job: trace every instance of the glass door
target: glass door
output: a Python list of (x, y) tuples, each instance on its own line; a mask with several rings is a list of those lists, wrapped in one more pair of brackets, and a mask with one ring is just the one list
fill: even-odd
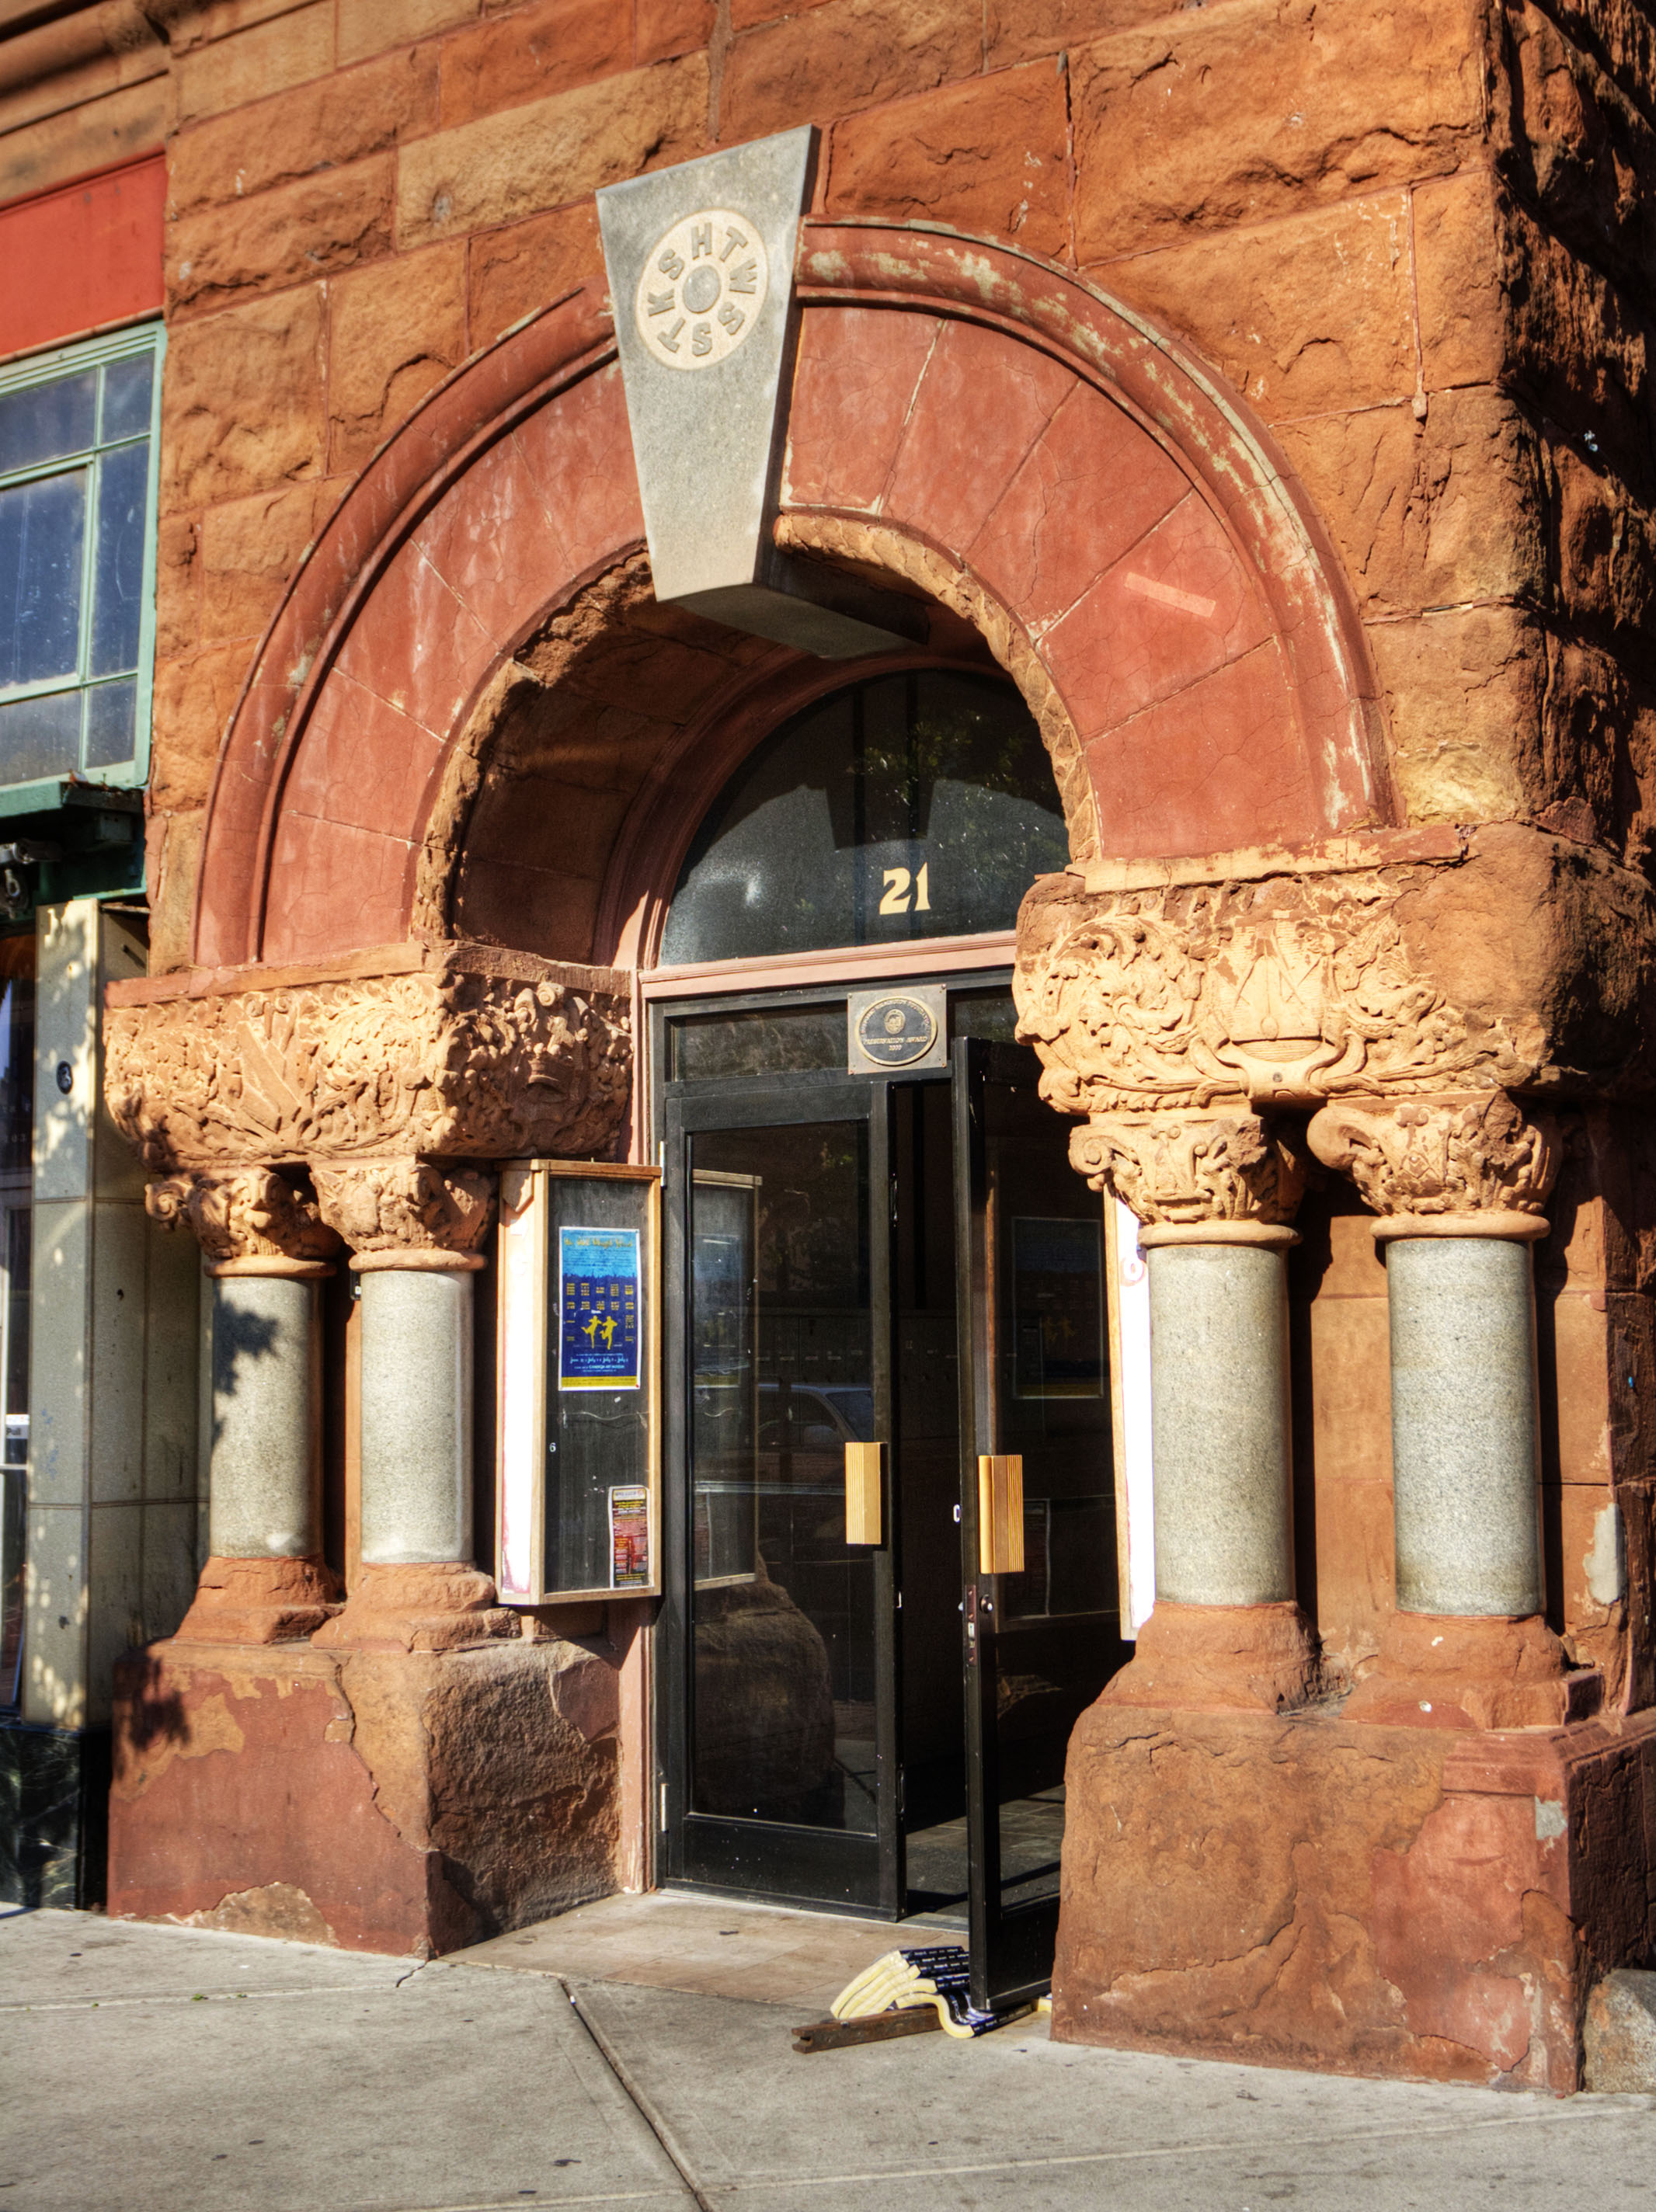
[[(962, 1562), (971, 1943), (974, 2003), (1004, 2005), (1048, 1986), (1056, 1943), (1067, 1747), (1075, 1721), (1130, 1652), (1120, 1643), (1101, 1203), (1068, 1163), (1067, 1125), (1038, 1098), (1036, 1055), (1026, 1049), (962, 1039), (954, 1048), (962, 1444)], [(1012, 1527), (1021, 1539), (1021, 1571), (984, 1571), (984, 1519), (998, 1520), (1002, 1558)]]
[(896, 1772), (895, 1634), (891, 1545), (847, 1541), (847, 1445), (890, 1439), (888, 1150), (884, 1085), (820, 1079), (749, 1086), (721, 1085), (667, 1099), (665, 1174), (669, 1395), (668, 1587), (661, 1643), (670, 1729), (662, 1808), (669, 1879), (895, 1914), (901, 1908), (898, 1793), (885, 1783)]

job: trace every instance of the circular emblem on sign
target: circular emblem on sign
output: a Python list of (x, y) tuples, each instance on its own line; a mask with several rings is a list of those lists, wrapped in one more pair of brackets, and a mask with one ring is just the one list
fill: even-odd
[(904, 994), (881, 998), (864, 1009), (856, 1025), (859, 1048), (868, 1060), (885, 1066), (904, 1066), (928, 1054), (937, 1037), (937, 1023), (932, 1010), (922, 1000)]
[(648, 255), (637, 288), (636, 322), (651, 355), (666, 365), (684, 369), (703, 368), (725, 360), (748, 337), (768, 293), (768, 264), (758, 226), (727, 210), (713, 209), (689, 215), (667, 231)]

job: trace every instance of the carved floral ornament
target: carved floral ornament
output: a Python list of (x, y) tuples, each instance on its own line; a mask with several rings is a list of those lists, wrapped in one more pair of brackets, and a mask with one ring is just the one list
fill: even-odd
[(112, 1116), (151, 1171), (145, 1202), (155, 1218), (189, 1225), (213, 1266), (235, 1268), (268, 1259), (309, 1272), (335, 1256), (343, 1243), (384, 1265), (443, 1255), (448, 1264), (471, 1261), (490, 1219), (490, 1179), (456, 1161), (600, 1154), (608, 1149), (629, 1102), (631, 1054), (627, 1000), (603, 973), (492, 974), (447, 961), (361, 979), (256, 988), (112, 1006), (106, 1016), (106, 1095)]
[(243, 991), (111, 1007), (106, 1019), (106, 1093), (112, 1116), (152, 1172), (167, 1175), (188, 1167), (429, 1155), (495, 1158), (601, 1153), (618, 1129), (629, 1097), (631, 1056), (626, 1003), (619, 993), (583, 989), (549, 976), (533, 981), (445, 967), (351, 981)]
[(1378, 871), (1315, 878), (1086, 893), (1079, 886), (1026, 908), (1014, 985), (1022, 1039), (1036, 1045), (1044, 1063), (1043, 1095), (1061, 1111), (1092, 1115), (1202, 1109), (1315, 1106), (1342, 1095), (1377, 1097), (1512, 1087), (1531, 1080), (1541, 1056), (1541, 1037), (1521, 1038), (1502, 1023), (1476, 1025), (1409, 963), (1392, 909), (1394, 895)]
[(1366, 1201), (1385, 1217), (1539, 1216), (1557, 1171), (1558, 1140), (1544, 1114), (1528, 1118), (1507, 1088), (1533, 1079), (1542, 1045), (1498, 1024), (1476, 1024), (1410, 966), (1385, 880), (1373, 872), (1312, 879), (1088, 893), (1058, 878), (1026, 907), (1014, 987), (1021, 1036), (1038, 1048), (1047, 1101), (1087, 1120), (1071, 1135), (1071, 1161), (1096, 1188), (1111, 1188), (1145, 1224), (1291, 1221), (1303, 1189), (1303, 1158), (1274, 1109), (1317, 1108), (1305, 1138), (1323, 1164), (1352, 1176)]

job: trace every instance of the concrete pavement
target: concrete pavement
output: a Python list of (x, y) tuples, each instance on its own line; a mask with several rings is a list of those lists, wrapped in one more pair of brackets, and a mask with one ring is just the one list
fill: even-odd
[[(1462, 2205), (1574, 2206), (1589, 2193), (1601, 2209), (1645, 2199), (1656, 2164), (1656, 2099), (1546, 2098), (1290, 2074), (1062, 2048), (1032, 2021), (969, 2045), (936, 2035), (804, 2058), (792, 2053), (787, 2030), (818, 2007), (670, 1986), (690, 1946), (678, 1902), (663, 1899), (653, 1948), (632, 1942), (630, 1981), (551, 1969), (558, 1924), (432, 1965), (48, 1911), (0, 1918), (0, 2212), (479, 2212), (537, 2204), (797, 2212), (1110, 2207), (1111, 2212), (1254, 2212), (1291, 2203), (1327, 2212), (1456, 2212)], [(783, 1929), (781, 1947), (805, 1977), (822, 1967), (819, 1949)], [(731, 1931), (748, 1928), (745, 1914), (695, 1904)], [(587, 1942), (570, 1916), (562, 1948)]]

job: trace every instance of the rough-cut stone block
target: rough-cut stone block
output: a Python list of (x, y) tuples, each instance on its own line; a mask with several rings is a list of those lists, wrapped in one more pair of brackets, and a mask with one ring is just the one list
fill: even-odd
[(1413, 393), (1416, 374), (1407, 196), (1397, 193), (1343, 204), (1259, 228), (1190, 240), (1174, 247), (1105, 265), (1093, 272), (1112, 293), (1179, 331), (1205, 359), (1217, 366), (1267, 420), (1373, 406)]
[(329, 376), (330, 467), (339, 473), (353, 472), (467, 352), (466, 248), (458, 242), (395, 259), (345, 278), (330, 288)]
[(1539, 635), (1517, 610), (1493, 607), (1458, 610), (1370, 626), (1367, 634), (1386, 701), (1393, 748), (1393, 773), (1410, 823), (1510, 820), (1541, 799), (1539, 722), (1546, 663)]
[(328, 483), (307, 483), (228, 501), (206, 510), (198, 528), (202, 633), (207, 640), (257, 639), (332, 506), (338, 487)]
[(155, 653), (161, 659), (187, 655), (201, 640), (202, 612), (199, 584), (200, 519), (192, 514), (177, 514), (161, 522), (157, 536)]
[(1046, 54), (1056, 55), (1068, 47), (1153, 21), (1173, 11), (1168, 0), (987, 0), (984, 15), (985, 67), (993, 70)]
[(444, 125), (453, 127), (541, 97), (582, 86), (632, 64), (630, 12), (609, 0), (533, 0), (535, 3), (505, 15), (487, 16), (473, 28), (444, 40), (441, 50), (441, 103)]
[(835, 127), (827, 206), (834, 213), (947, 223), (963, 231), (1006, 239), (1034, 253), (1066, 260), (1069, 247), (1067, 106), (1062, 76), (1049, 61), (874, 110)]
[(220, 500), (322, 472), (325, 436), (322, 307), (318, 289), (309, 286), (271, 300), (235, 307), (176, 331), (168, 347), (163, 386), (162, 501), (167, 508)]
[(523, 1643), (452, 1654), (325, 1654), (305, 1644), (249, 1650), (161, 1644), (119, 1669), (114, 1782), (111, 1803), (110, 1913), (258, 1930), (355, 1949), (433, 1955), (545, 1916), (611, 1888), (617, 1822), (614, 1672), (575, 1645)]
[(1551, 1338), (1549, 1369), (1556, 1399), (1558, 1445), (1557, 1479), (1568, 1485), (1586, 1485), (1599, 1490), (1610, 1480), (1610, 1369), (1613, 1355), (1608, 1339), (1604, 1295), (1578, 1290), (1566, 1290), (1545, 1299)]
[(1469, 167), (1456, 177), (1423, 183), (1412, 196), (1419, 323), (1424, 380), (1428, 389), (1497, 380), (1505, 363), (1507, 315), (1495, 191), (1490, 173), (1482, 168)]
[(638, 64), (673, 58), (707, 46), (713, 34), (716, 19), (714, 0), (635, 0), (635, 53)]
[(469, 326), (473, 347), (486, 343), (527, 315), (539, 312), (575, 285), (603, 272), (594, 202), (590, 198), (573, 205), (469, 240)]
[(172, 140), (168, 151), (168, 184), (173, 210), (182, 216), (198, 207), (245, 197), (392, 148), (405, 137), (435, 128), (437, 118), (437, 58), (435, 47), (395, 52), (358, 69), (341, 70), (260, 103), (256, 130), (245, 114), (234, 113), (186, 129)]
[(1106, 39), (1071, 55), (1077, 173), (1077, 254), (1083, 265), (1206, 228), (1229, 227), (1454, 167), (1475, 143), (1482, 125), (1481, 14), (1465, 1), (1407, 0), (1382, 9), (1356, 6), (1330, 13), (1312, 0), (1239, 0), (1239, 5), (1167, 15), (1155, 26)]
[(1542, 599), (1547, 586), (1547, 504), (1541, 453), (1533, 433), (1511, 400), (1486, 387), (1433, 394), (1423, 423), (1407, 403), (1349, 414), (1337, 412), (1278, 426), (1278, 435), (1341, 551), (1348, 574), (1366, 612), (1388, 615), (1496, 598)]
[(1580, 26), (1576, 44), (1547, 15), (1526, 1), (1502, 9), (1494, 44), (1490, 131), (1502, 175), (1579, 253), (1609, 264), (1623, 282), (1642, 284), (1656, 255), (1656, 133), (1648, 117), (1653, 86), (1648, 77), (1641, 88), (1647, 113), (1623, 94), (1599, 62), (1599, 27)]
[(202, 44), (182, 55), (175, 69), (179, 121), (185, 123), (243, 106), (329, 70), (335, 63), (333, 0), (314, 0), (314, 4), (295, 9), (221, 39)]
[(831, 0), (730, 0), (730, 19), (733, 30), (740, 32), (773, 21), (783, 16), (799, 16), (829, 3)]
[(1656, 1972), (1623, 1967), (1604, 1977), (1588, 1998), (1585, 2025), (1585, 2087), (1593, 2093), (1656, 2094)]
[(153, 803), (164, 810), (192, 808), (205, 801), (223, 734), (247, 672), (251, 647), (243, 642), (207, 649), (183, 660), (157, 663), (154, 694), (154, 757), (150, 788)]
[(405, 149), (399, 164), (397, 218), (398, 241), (404, 248), (484, 226), (508, 222), (579, 199), (600, 186), (691, 157), (703, 150), (707, 122), (707, 65), (699, 54), (608, 78), (422, 139)]
[(393, 156), (382, 155), (223, 206), (201, 210), (171, 226), (168, 245), (168, 289), (174, 310), (215, 306), (376, 258), (387, 252), (391, 242)]
[(1635, 479), (1645, 478), (1653, 464), (1651, 344), (1648, 325), (1637, 295), (1620, 288), (1536, 222), (1520, 204), (1503, 205), (1509, 315), (1504, 370), (1534, 395), (1554, 420), (1589, 435), (1612, 465)]
[(474, 19), (481, 11), (481, 0), (338, 0), (338, 58), (341, 66)]
[(982, 15), (979, 0), (829, 0), (807, 13), (794, 13), (737, 39), (725, 63), (720, 93), (718, 129), (725, 144), (762, 137), (812, 120), (825, 120), (977, 73), (982, 65)]
[(1083, 1716), (1071, 1740), (1053, 2031), (1056, 2039), (1320, 2069), (1571, 2091), (1578, 2083), (1581, 1984), (1649, 1945), (1648, 1848), (1637, 1810), (1642, 1789), (1656, 1778), (1656, 1728), (1647, 1715), (1613, 1735), (1595, 1723), (1510, 1735), (1361, 1726), (1324, 1713), (1280, 1717), (1149, 1711), (1099, 1704)]
[(145, 841), (145, 892), (150, 908), (150, 973), (159, 975), (190, 965), (196, 884), (204, 815), (199, 810), (171, 812), (157, 808), (152, 797)]

